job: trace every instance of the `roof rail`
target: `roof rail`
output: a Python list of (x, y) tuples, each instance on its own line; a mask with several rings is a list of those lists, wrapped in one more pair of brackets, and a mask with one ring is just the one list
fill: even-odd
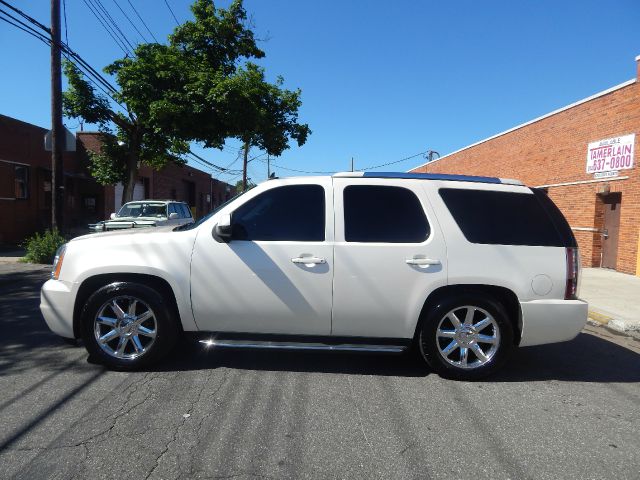
[(392, 172), (340, 172), (333, 175), (335, 177), (382, 178), (405, 179), (437, 180), (450, 181), (458, 181), (497, 184), (524, 185), (519, 180), (507, 179), (503, 179), (496, 177), (477, 176), (449, 174), (429, 173)]

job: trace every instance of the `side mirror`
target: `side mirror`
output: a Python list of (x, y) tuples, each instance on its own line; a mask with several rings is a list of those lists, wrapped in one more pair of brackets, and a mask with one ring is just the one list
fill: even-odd
[(179, 217), (177, 213), (173, 212), (171, 213), (170, 213), (168, 218), (171, 220), (176, 219)]
[(223, 241), (227, 242), (231, 240), (232, 232), (231, 214), (225, 214), (225, 215), (221, 215), (218, 221), (213, 230), (214, 238), (219, 241)]
[(111, 213), (110, 215), (110, 219), (113, 220), (117, 217), (117, 214), (115, 213)]

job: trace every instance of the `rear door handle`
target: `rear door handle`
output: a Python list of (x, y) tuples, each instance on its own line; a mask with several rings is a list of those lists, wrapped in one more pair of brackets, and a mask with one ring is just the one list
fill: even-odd
[(429, 265), (439, 265), (441, 264), (440, 260), (435, 259), (423, 258), (409, 258), (411, 259), (406, 259), (405, 262), (410, 265), (428, 266)]
[(326, 260), (323, 258), (321, 258), (313, 256), (305, 256), (303, 257), (299, 257), (293, 258), (291, 259), (293, 263), (298, 264), (303, 264), (307, 266), (310, 266), (318, 264), (325, 264)]

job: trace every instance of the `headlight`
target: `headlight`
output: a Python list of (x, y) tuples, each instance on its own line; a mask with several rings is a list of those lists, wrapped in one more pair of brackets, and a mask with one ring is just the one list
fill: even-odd
[(66, 249), (66, 244), (61, 245), (56, 252), (53, 263), (53, 266), (51, 274), (51, 278), (55, 280), (59, 279), (60, 272), (62, 265)]

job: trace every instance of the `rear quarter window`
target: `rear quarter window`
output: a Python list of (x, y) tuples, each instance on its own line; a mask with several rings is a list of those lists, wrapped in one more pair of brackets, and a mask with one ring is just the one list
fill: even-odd
[(440, 195), (463, 234), (469, 242), (481, 244), (547, 246), (565, 247), (567, 242), (559, 232), (547, 209), (534, 193), (524, 193), (463, 189), (450, 189), (444, 188), (439, 190)]

